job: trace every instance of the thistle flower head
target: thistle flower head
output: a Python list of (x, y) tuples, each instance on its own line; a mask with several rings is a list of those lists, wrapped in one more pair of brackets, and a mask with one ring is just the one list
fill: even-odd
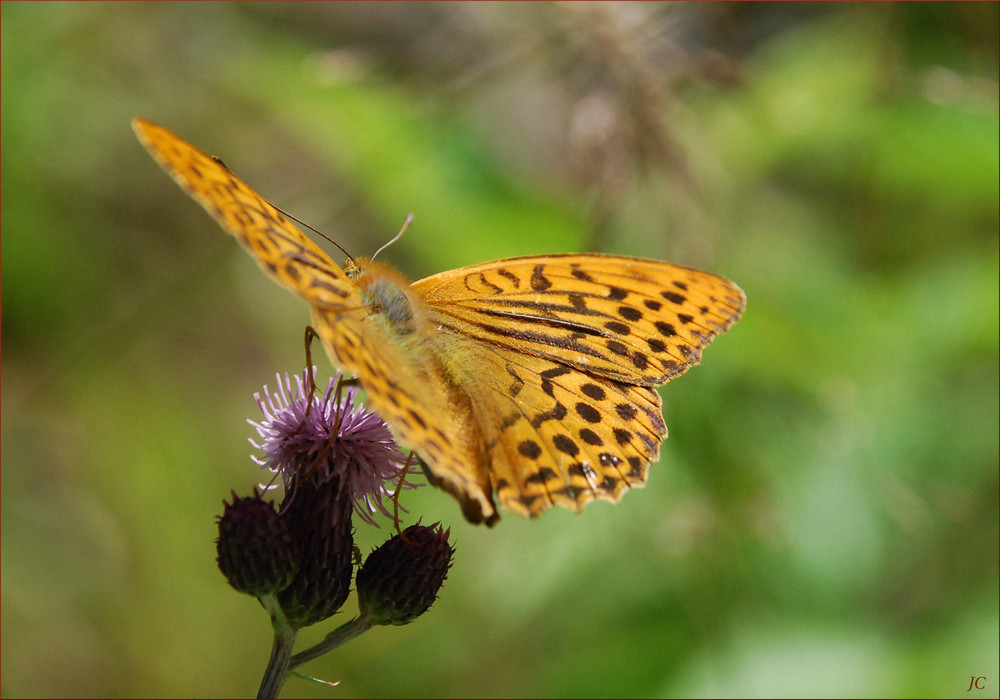
[[(271, 393), (265, 384), (263, 394), (254, 395), (265, 418), (260, 421), (249, 420), (260, 436), (260, 441), (249, 440), (252, 445), (263, 452), (263, 457), (253, 457), (254, 461), (281, 476), (286, 486), (293, 480), (307, 475), (321, 484), (337, 477), (353, 501), (355, 511), (362, 520), (374, 525), (372, 514), (378, 511), (391, 518), (383, 499), (394, 495), (402, 472), (405, 456), (394, 441), (387, 425), (378, 415), (355, 403), (356, 388), (345, 386), (339, 374), (330, 379), (323, 394), (314, 396), (310, 393), (309, 369), (295, 378), (296, 387), (294, 391), (289, 376), (276, 375), (278, 391)], [(404, 482), (401, 488), (413, 488), (419, 484)]]

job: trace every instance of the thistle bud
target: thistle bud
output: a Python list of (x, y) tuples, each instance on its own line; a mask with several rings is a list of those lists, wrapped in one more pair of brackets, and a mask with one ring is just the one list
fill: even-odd
[(251, 497), (237, 498), (234, 492), (232, 504), (224, 501), (224, 513), (218, 520), (217, 564), (232, 587), (241, 592), (258, 597), (274, 593), (290, 584), (299, 568), (298, 547), (288, 528), (275, 511), (271, 503), (263, 501), (258, 493)]
[(335, 477), (321, 483), (316, 478), (304, 477), (292, 481), (283, 504), (281, 518), (301, 543), (302, 561), (299, 571), (292, 583), (278, 593), (278, 599), (287, 618), (294, 628), (302, 628), (330, 617), (340, 609), (348, 597), (353, 573), (353, 529), (351, 518), (353, 503), (339, 478)]
[(386, 542), (370, 554), (357, 574), (356, 580), (361, 616), (375, 625), (404, 625), (411, 622), (431, 607), (452, 563), (454, 550), (448, 541), (450, 530), (442, 530), (440, 523), (431, 526), (413, 525)]

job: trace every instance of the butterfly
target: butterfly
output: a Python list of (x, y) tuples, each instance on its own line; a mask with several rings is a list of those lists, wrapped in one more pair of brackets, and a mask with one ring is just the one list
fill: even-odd
[(746, 305), (743, 290), (721, 276), (664, 262), (603, 254), (561, 254), (501, 259), (437, 274), (412, 283), (383, 262), (349, 260), (342, 269), (283, 214), (233, 174), (219, 159), (208, 155), (164, 128), (137, 117), (132, 125), (140, 141), (167, 173), (252, 255), (266, 273), (310, 304), (313, 326), (332, 362), (359, 379), (372, 405), (423, 462), (431, 482), (456, 497), (467, 521), (492, 525), (499, 519), (496, 503), (523, 517), (535, 517), (555, 504), (577, 512), (595, 498), (617, 502), (627, 489), (643, 486), (666, 432), (657, 388), (698, 363), (703, 348), (740, 318)]

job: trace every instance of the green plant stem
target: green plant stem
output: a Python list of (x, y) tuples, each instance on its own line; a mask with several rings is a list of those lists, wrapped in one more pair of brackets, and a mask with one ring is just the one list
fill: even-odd
[(260, 598), (261, 604), (267, 609), (271, 616), (274, 635), (271, 656), (257, 695), (258, 699), (275, 699), (290, 667), (290, 661), (297, 634), (297, 630), (289, 624), (276, 599), (273, 595)]
[(291, 657), (288, 667), (290, 669), (324, 654), (358, 636), (372, 627), (372, 623), (364, 617), (357, 617), (345, 623), (329, 634), (319, 643)]

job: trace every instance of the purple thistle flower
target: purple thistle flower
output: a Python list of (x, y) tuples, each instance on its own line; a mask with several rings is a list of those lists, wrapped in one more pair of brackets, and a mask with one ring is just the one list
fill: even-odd
[[(309, 398), (309, 369), (295, 379), (297, 388), (294, 394), (289, 376), (277, 374), (278, 390), (272, 394), (265, 384), (263, 394), (254, 395), (265, 418), (261, 421), (248, 420), (256, 429), (261, 439), (259, 443), (250, 438), (250, 443), (265, 454), (261, 458), (254, 456), (254, 461), (281, 476), (286, 489), (296, 475), (308, 475), (320, 484), (336, 477), (342, 480), (342, 487), (349, 493), (358, 517), (375, 526), (372, 514), (378, 511), (392, 518), (382, 498), (394, 496), (406, 457), (396, 444), (387, 425), (379, 416), (353, 401), (358, 389), (344, 386), (339, 373), (329, 381), (323, 395)], [(413, 488), (420, 485), (404, 481), (401, 488)]]

